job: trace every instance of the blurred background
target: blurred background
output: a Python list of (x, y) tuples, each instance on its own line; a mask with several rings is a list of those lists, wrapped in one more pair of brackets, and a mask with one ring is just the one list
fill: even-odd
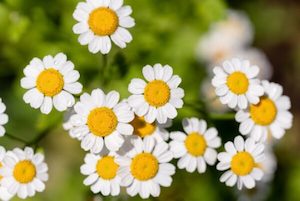
[[(220, 173), (210, 166), (206, 173), (201, 175), (197, 173), (190, 174), (183, 170), (177, 170), (172, 187), (162, 189), (161, 197), (152, 200), (186, 200), (190, 201), (203, 200), (211, 201), (226, 200), (278, 200), (300, 201), (300, 137), (299, 133), (300, 91), (299, 81), (300, 77), (300, 1), (294, 0), (190, 0), (186, 1), (178, 0), (167, 1), (155, 0), (125, 0), (125, 4), (132, 5), (136, 26), (130, 30), (134, 38), (127, 48), (122, 50), (114, 46), (108, 57), (110, 81), (104, 86), (99, 77), (95, 76), (101, 67), (103, 56), (90, 54), (86, 46), (81, 46), (77, 41), (77, 36), (72, 31), (72, 26), (76, 23), (72, 16), (78, 0), (0, 0), (0, 96), (6, 105), (10, 121), (5, 127), (8, 134), (22, 139), (27, 142), (38, 141), (37, 148), (45, 153), (50, 175), (46, 191), (28, 200), (37, 201), (49, 201), (56, 200), (67, 201), (112, 200), (140, 200), (140, 197), (130, 198), (124, 193), (117, 198), (93, 196), (88, 188), (83, 185), (84, 176), (80, 175), (80, 168), (85, 154), (76, 140), (70, 138), (67, 132), (63, 130), (62, 123), (66, 115), (53, 111), (50, 115), (46, 116), (26, 105), (21, 98), (25, 92), (20, 86), (20, 80), (23, 75), (23, 69), (33, 57), (41, 58), (49, 54), (54, 55), (59, 52), (64, 52), (80, 72), (81, 76), (80, 81), (84, 86), (84, 91), (89, 92), (96, 87), (104, 88), (106, 92), (113, 89), (118, 90), (125, 99), (128, 95), (127, 86), (132, 78), (141, 76), (141, 69), (144, 65), (159, 63), (171, 65), (176, 73), (183, 78), (182, 86), (186, 94), (185, 100), (186, 104), (175, 121), (172, 129), (181, 129), (181, 118), (193, 116), (207, 119), (208, 123), (217, 127), (223, 142), (233, 139), (238, 133), (238, 125), (230, 115), (221, 115), (228, 110), (214, 99), (214, 92), (209, 82), (212, 67), (233, 56), (249, 59), (262, 69), (261, 79), (268, 79), (283, 85), (285, 94), (291, 98), (294, 117), (294, 125), (276, 145), (274, 150), (277, 161), (277, 169), (272, 168), (270, 180), (261, 183), (255, 190), (239, 192), (219, 182)], [(25, 145), (7, 136), (0, 139), (0, 144), (8, 149)], [(46, 133), (45, 138), (38, 140), (39, 133)]]

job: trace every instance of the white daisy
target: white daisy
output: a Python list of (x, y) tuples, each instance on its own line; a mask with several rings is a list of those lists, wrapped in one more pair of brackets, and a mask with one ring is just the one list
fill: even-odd
[(6, 107), (4, 103), (3, 104), (1, 97), (0, 99), (0, 137), (4, 136), (5, 132), (6, 132), (4, 127), (5, 123), (6, 125), (8, 121), (8, 116), (9, 115), (5, 114)]
[(220, 181), (225, 183), (226, 185), (232, 187), (237, 183), (238, 188), (240, 191), (244, 185), (247, 189), (251, 189), (255, 187), (255, 181), (261, 180), (263, 176), (263, 171), (258, 167), (258, 163), (262, 162), (264, 159), (264, 145), (260, 143), (255, 143), (254, 139), (249, 138), (245, 141), (241, 136), (236, 136), (233, 143), (228, 141), (225, 145), (225, 151), (227, 152), (222, 152), (218, 154), (218, 160), (220, 161), (217, 166), (217, 169), (221, 171), (228, 170), (221, 176)]
[(105, 95), (101, 89), (96, 89), (92, 91), (91, 95), (84, 93), (74, 107), (76, 114), (71, 117), (71, 121), (73, 126), (70, 131), (70, 135), (77, 139), (81, 140), (81, 147), (86, 151), (90, 151), (93, 153), (99, 153), (105, 145), (111, 151), (117, 151), (121, 147), (124, 142), (124, 135), (131, 135), (133, 131), (133, 127), (129, 124), (134, 119), (134, 115), (129, 106), (126, 102), (118, 103), (120, 96), (118, 92), (112, 91)]
[(266, 141), (268, 138), (273, 136), (274, 138), (278, 139), (282, 138), (285, 133), (285, 130), (291, 128), (292, 124), (293, 116), (290, 112), (291, 104), (289, 97), (282, 95), (284, 89), (279, 84), (273, 83), (267, 81), (263, 81), (262, 84), (266, 95), (262, 96), (257, 104), (251, 104), (247, 110), (241, 110), (237, 112), (236, 117), (236, 121), (241, 123), (239, 128), (240, 132), (244, 135), (249, 135), (257, 141)]
[(90, 153), (86, 155), (84, 160), (85, 164), (81, 166), (81, 173), (88, 177), (84, 180), (84, 184), (91, 187), (92, 192), (96, 194), (100, 192), (105, 196), (111, 195), (115, 196), (120, 194), (120, 190), (121, 178), (119, 174), (119, 165), (116, 160), (119, 156), (114, 153), (108, 153), (105, 151), (97, 155)]
[(224, 104), (226, 104), (231, 108), (235, 108), (246, 109), (249, 103), (255, 104), (259, 102), (259, 97), (263, 95), (264, 91), (262, 86), (260, 84), (259, 80), (255, 79), (259, 72), (259, 68), (256, 66), (251, 66), (249, 61), (245, 60), (234, 59), (224, 62), (222, 67), (215, 67), (213, 71), (215, 75), (212, 81), (212, 85), (216, 88), (215, 93), (220, 97), (220, 101)]
[(151, 138), (155, 139), (158, 143), (163, 141), (167, 141), (169, 138), (169, 132), (164, 128), (167, 128), (171, 126), (172, 122), (170, 121), (169, 121), (165, 124), (159, 124), (158, 122), (148, 123), (145, 119), (144, 117), (135, 116), (135, 118), (129, 123), (134, 127), (133, 136), (137, 136), (142, 138)]
[[(6, 188), (4, 188), (1, 184), (2, 176), (0, 173), (0, 200), (6, 201), (10, 200), (13, 196), (14, 195), (9, 194)], [(3, 166), (3, 160), (6, 154), (6, 150), (1, 146), (0, 147), (0, 170)]]
[(47, 114), (51, 112), (53, 105), (59, 111), (64, 111), (69, 107), (74, 106), (75, 100), (72, 94), (77, 94), (81, 93), (82, 89), (82, 85), (78, 81), (80, 75), (78, 71), (74, 70), (74, 65), (71, 61), (67, 61), (66, 54), (60, 53), (53, 57), (49, 55), (44, 57), (43, 60), (36, 58), (32, 59), (30, 63), (24, 70), (25, 77), (21, 79), (21, 86), (25, 89), (29, 90), (24, 94), (23, 98), (25, 102), (35, 109), (40, 108), (42, 113)]
[(128, 98), (128, 102), (138, 116), (144, 116), (145, 120), (150, 123), (154, 122), (156, 120), (162, 124), (166, 123), (168, 119), (174, 119), (177, 115), (177, 108), (182, 108), (183, 104), (184, 90), (178, 87), (181, 82), (181, 78), (177, 75), (173, 75), (173, 69), (167, 65), (163, 66), (160, 64), (155, 64), (154, 67), (149, 65), (145, 66), (142, 71), (144, 76), (148, 83), (141, 79), (136, 78), (131, 80), (128, 88), (129, 92), (133, 94)]
[(173, 159), (173, 154), (168, 150), (169, 148), (168, 144), (164, 142), (156, 143), (154, 139), (146, 138), (144, 140), (137, 138), (133, 140), (134, 149), (127, 153), (127, 157), (123, 157), (119, 162), (120, 166), (120, 172), (122, 179), (122, 185), (127, 186), (127, 193), (131, 196), (135, 196), (138, 194), (144, 199), (149, 198), (151, 194), (154, 197), (158, 197), (160, 194), (160, 186), (168, 187), (171, 185), (172, 181), (171, 175), (175, 174), (175, 167), (169, 162)]
[(197, 169), (200, 174), (206, 171), (206, 163), (210, 165), (214, 165), (216, 161), (217, 157), (217, 153), (216, 148), (220, 147), (221, 143), (221, 139), (217, 135), (219, 134), (215, 128), (207, 128), (207, 124), (204, 120), (200, 120), (196, 118), (185, 118), (183, 121), (183, 126), (185, 133), (177, 131), (178, 132), (171, 132), (170, 137), (172, 140), (170, 143), (170, 149), (173, 153), (175, 158), (180, 158), (177, 165), (178, 165), (179, 169), (185, 169), (189, 172), (193, 172)]
[(17, 195), (19, 197), (23, 199), (34, 196), (36, 192), (40, 192), (44, 191), (45, 187), (45, 183), (48, 179), (48, 167), (44, 160), (44, 156), (39, 153), (34, 154), (33, 148), (25, 147), (24, 151), (16, 147), (13, 151), (8, 151), (3, 160), (3, 168), (0, 169), (0, 173), (3, 177), (1, 181), (1, 185), (7, 188), (8, 192), (13, 195)]
[(78, 39), (81, 45), (88, 45), (89, 51), (93, 53), (101, 52), (103, 54), (107, 54), (111, 49), (111, 40), (118, 46), (121, 48), (125, 48), (127, 43), (132, 42), (132, 37), (130, 33), (126, 28), (131, 28), (135, 25), (135, 21), (131, 16), (132, 10), (130, 6), (123, 6), (123, 0), (88, 0), (85, 2), (81, 2), (77, 5), (76, 9), (73, 14), (73, 17), (79, 22), (73, 26), (73, 32), (80, 35)]

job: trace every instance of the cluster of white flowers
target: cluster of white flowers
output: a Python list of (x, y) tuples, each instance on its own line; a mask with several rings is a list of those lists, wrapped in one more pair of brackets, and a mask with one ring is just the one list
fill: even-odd
[(267, 178), (263, 179), (265, 181), (269, 180), (276, 166), (272, 154), (263, 154), (265, 146), (270, 153), (274, 141), (283, 137), (287, 129), (291, 128), (292, 124), (293, 116), (290, 112), (291, 105), (289, 97), (283, 95), (283, 88), (278, 84), (264, 80), (262, 81), (257, 78), (259, 72), (259, 68), (250, 64), (248, 60), (232, 59), (225, 61), (221, 67), (217, 66), (213, 71), (215, 75), (212, 80), (212, 84), (215, 88), (216, 95), (220, 98), (221, 103), (237, 111), (235, 117), (236, 121), (240, 123), (239, 132), (248, 138), (244, 141), (242, 137), (238, 136), (234, 139), (234, 143), (228, 141), (225, 145), (226, 152), (221, 153), (217, 156), (220, 162), (217, 167), (218, 170), (225, 170), (230, 169), (223, 174), (220, 180), (230, 187), (237, 183), (239, 190), (243, 187), (252, 188), (255, 186), (255, 180), (262, 180), (264, 170)]
[[(105, 92), (101, 89), (95, 89), (90, 93), (81, 94), (83, 86), (78, 82), (80, 75), (73, 65), (62, 52), (54, 56), (47, 56), (42, 59), (34, 58), (24, 70), (25, 77), (21, 79), (21, 86), (28, 91), (23, 96), (24, 102), (48, 115), (54, 106), (58, 111), (72, 110), (64, 127), (71, 137), (80, 141), (82, 149), (88, 152), (80, 169), (82, 174), (86, 176), (84, 183), (96, 194), (118, 196), (121, 192), (121, 188), (125, 188), (130, 197), (139, 194), (141, 198), (158, 197), (161, 191), (160, 187), (169, 187), (172, 182), (172, 177), (175, 173), (175, 166), (170, 162), (174, 158), (178, 159), (177, 167), (192, 172), (204, 173), (208, 166), (214, 166), (218, 158), (217, 170), (226, 171), (219, 180), (229, 186), (233, 186), (237, 183), (238, 189), (255, 187), (257, 180), (270, 180), (275, 165), (270, 166), (264, 156), (266, 141), (272, 142), (273, 138), (280, 139), (292, 125), (292, 115), (289, 111), (291, 104), (288, 97), (282, 95), (283, 90), (280, 85), (257, 79), (259, 72), (259, 68), (250, 64), (248, 60), (233, 59), (224, 62), (222, 66), (214, 68), (212, 83), (221, 103), (236, 111), (236, 121), (240, 123), (239, 133), (248, 137), (245, 141), (242, 136), (235, 137), (234, 142), (225, 142), (225, 152), (217, 153), (217, 149), (221, 146), (221, 139), (216, 128), (208, 126), (206, 121), (195, 117), (182, 119), (183, 131), (173, 131), (169, 133), (167, 129), (178, 115), (177, 110), (183, 107), (184, 90), (180, 86), (182, 79), (173, 73), (173, 68), (168, 65), (155, 64), (154, 66), (147, 65), (142, 69), (143, 79), (133, 78), (127, 87), (131, 95), (122, 101), (117, 91)], [(73, 16), (79, 22), (72, 28), (76, 34), (80, 34), (79, 41), (82, 45), (88, 45), (90, 52), (108, 54), (111, 48), (111, 40), (122, 49), (133, 39), (127, 29), (135, 25), (134, 19), (130, 17), (132, 11), (130, 6), (123, 6), (123, 0), (88, 0), (78, 4)], [(36, 153), (29, 147), (7, 151), (0, 146), (0, 199), (7, 200), (16, 195), (24, 199), (44, 190), (48, 175), (48, 168), (41, 153)], [(220, 34), (228, 37), (224, 41), (233, 42), (229, 37), (233, 35), (235, 39), (247, 45), (251, 40), (250, 27), (240, 22), (236, 14), (230, 13), (231, 22), (229, 24), (222, 22), (213, 28), (222, 27), (225, 31)], [(8, 121), (8, 116), (3, 112), (7, 109), (0, 98), (0, 137), (5, 134), (4, 126)], [(76, 103), (74, 95), (82, 94)], [(270, 177), (263, 179), (264, 173)], [(219, 35), (211, 36), (218, 39)]]
[[(242, 59), (249, 60), (252, 64), (260, 67), (260, 73), (258, 76), (259, 79), (265, 79), (269, 80), (272, 76), (273, 72), (273, 68), (264, 52), (257, 48), (251, 47), (253, 40), (254, 33), (251, 22), (247, 15), (240, 11), (228, 10), (226, 18), (213, 24), (208, 32), (203, 36), (201, 38), (197, 47), (196, 54), (198, 58), (201, 62), (205, 62), (209, 76), (213, 74), (212, 70), (214, 66), (221, 65), (224, 61), (234, 57)], [(216, 112), (225, 112), (229, 111), (229, 108), (224, 106), (218, 99), (212, 100), (214, 96), (213, 88), (210, 83), (210, 78), (207, 78), (202, 85), (201, 93), (210, 100), (208, 104), (210, 110)]]

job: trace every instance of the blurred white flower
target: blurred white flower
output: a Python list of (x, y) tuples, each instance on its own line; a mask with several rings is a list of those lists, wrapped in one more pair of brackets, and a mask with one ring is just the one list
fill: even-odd
[(147, 82), (142, 79), (136, 78), (131, 80), (131, 82), (128, 87), (129, 92), (133, 94), (128, 98), (128, 102), (138, 116), (144, 116), (145, 120), (150, 123), (154, 122), (156, 120), (161, 124), (166, 123), (168, 119), (174, 119), (177, 115), (177, 109), (182, 108), (183, 104), (184, 90), (178, 86), (181, 82), (181, 78), (177, 75), (173, 75), (173, 69), (168, 65), (163, 66), (160, 64), (155, 64), (154, 67), (148, 65), (144, 67), (142, 71), (143, 75)]
[(50, 55), (44, 57), (43, 60), (36, 58), (32, 59), (29, 65), (25, 67), (24, 71), (25, 77), (21, 79), (21, 85), (23, 88), (28, 90), (23, 97), (24, 101), (32, 107), (36, 109), (40, 108), (41, 112), (45, 114), (49, 114), (54, 106), (58, 111), (64, 111), (68, 108), (74, 106), (75, 100), (72, 94), (77, 94), (81, 93), (82, 89), (82, 85), (78, 81), (80, 75), (78, 71), (74, 70), (74, 64), (70, 61), (68, 61), (66, 55), (62, 53), (60, 53), (53, 57)]
[(4, 135), (6, 131), (4, 127), (5, 123), (6, 125), (9, 119), (7, 114), (5, 114), (6, 108), (5, 104), (3, 103), (1, 97), (0, 99), (0, 137), (4, 136)]
[(200, 173), (205, 173), (207, 165), (205, 164), (214, 165), (217, 158), (217, 152), (215, 149), (221, 146), (221, 139), (218, 135), (218, 131), (212, 127), (207, 129), (207, 124), (204, 120), (200, 120), (196, 118), (187, 118), (182, 121), (184, 132), (186, 133), (177, 131), (169, 133), (172, 140), (170, 143), (170, 149), (173, 153), (175, 158), (180, 158), (177, 164), (178, 164), (179, 169), (185, 169), (189, 172), (193, 172), (196, 170)]
[(41, 192), (45, 190), (45, 186), (44, 182), (48, 181), (48, 167), (44, 160), (44, 155), (38, 153), (34, 153), (33, 149), (29, 147), (25, 147), (24, 151), (16, 147), (13, 151), (8, 151), (5, 156), (3, 160), (3, 168), (0, 169), (0, 173), (3, 177), (0, 182), (3, 187), (7, 188), (8, 192), (12, 195), (16, 195), (20, 198), (25, 199), (28, 197), (33, 197), (37, 192)]
[(262, 85), (264, 89), (265, 94), (260, 98), (259, 102), (255, 104), (251, 104), (247, 110), (241, 110), (236, 113), (236, 121), (240, 123), (239, 132), (244, 135), (249, 135), (257, 141), (261, 141), (272, 140), (272, 137), (278, 139), (282, 138), (286, 131), (288, 129), (292, 127), (293, 116), (290, 111), (291, 105), (290, 98), (286, 96), (282, 95), (283, 91), (283, 87), (281, 85), (267, 81), (262, 81)]
[(264, 173), (264, 175), (261, 181), (262, 182), (267, 183), (271, 181), (272, 181), (275, 172), (277, 168), (277, 160), (275, 155), (273, 151), (271, 146), (267, 146), (266, 144), (265, 149), (265, 156), (263, 161), (259, 163), (258, 162), (258, 167), (261, 168)]
[(251, 137), (245, 140), (240, 136), (236, 136), (233, 142), (229, 142), (225, 143), (225, 152), (218, 153), (218, 160), (220, 161), (217, 166), (217, 169), (221, 171), (228, 170), (221, 176), (220, 181), (225, 183), (228, 186), (232, 187), (237, 183), (238, 190), (241, 190), (244, 186), (249, 189), (255, 188), (256, 182), (257, 181), (261, 180), (263, 176), (263, 171), (256, 165), (264, 160), (264, 145), (261, 143), (256, 143)]
[(125, 48), (127, 43), (132, 42), (132, 36), (127, 29), (131, 28), (135, 25), (135, 21), (131, 16), (132, 10), (130, 6), (123, 6), (123, 0), (88, 0), (85, 2), (79, 2), (72, 16), (79, 22), (73, 26), (73, 32), (80, 35), (78, 39), (81, 45), (88, 45), (89, 51), (93, 53), (101, 52), (103, 54), (108, 54), (111, 49), (111, 39), (118, 47)]
[[(1, 185), (1, 181), (3, 177), (0, 173), (0, 200), (6, 201), (10, 200), (13, 196), (12, 194), (8, 193), (7, 188), (6, 188)], [(3, 160), (6, 154), (6, 149), (5, 151), (4, 147), (0, 146), (0, 170), (3, 166)]]

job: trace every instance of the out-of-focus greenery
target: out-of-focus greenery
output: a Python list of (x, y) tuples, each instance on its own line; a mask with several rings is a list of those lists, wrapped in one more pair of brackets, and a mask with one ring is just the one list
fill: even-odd
[[(167, 1), (155, 0), (125, 0), (125, 4), (132, 5), (136, 26), (130, 30), (134, 38), (127, 48), (122, 50), (114, 46), (108, 57), (109, 67), (109, 82), (104, 91), (117, 89), (125, 99), (128, 95), (127, 86), (133, 77), (141, 77), (141, 69), (144, 65), (157, 63), (168, 64), (174, 67), (174, 72), (183, 78), (182, 86), (186, 94), (185, 101), (197, 107), (185, 106), (180, 112), (178, 117), (174, 124), (174, 128), (181, 128), (180, 121), (185, 116), (196, 116), (200, 118), (208, 118), (207, 113), (203, 104), (205, 97), (200, 96), (200, 87), (202, 79), (206, 76), (204, 66), (198, 63), (195, 54), (195, 48), (200, 37), (209, 27), (212, 23), (224, 17), (228, 5), (244, 9), (250, 14), (256, 28), (256, 45), (265, 49), (275, 67), (275, 80), (285, 85), (293, 100), (297, 98), (294, 92), (297, 88), (292, 87), (300, 73), (296, 67), (300, 62), (299, 22), (300, 16), (294, 4), (290, 5), (269, 1), (234, 1), (226, 2), (222, 0), (190, 0), (186, 1), (178, 0)], [(72, 26), (76, 23), (72, 16), (78, 0), (1, 0), (0, 8), (0, 95), (7, 106), (7, 110), (10, 120), (6, 127), (8, 133), (28, 141), (33, 140), (41, 132), (48, 128), (53, 127), (48, 136), (39, 143), (46, 155), (50, 176), (46, 191), (28, 200), (49, 200), (76, 201), (91, 200), (93, 197), (88, 188), (82, 184), (84, 178), (80, 173), (79, 168), (83, 161), (84, 153), (80, 147), (79, 142), (72, 140), (62, 128), (63, 114), (53, 111), (50, 115), (46, 116), (26, 105), (22, 99), (24, 92), (19, 83), (23, 73), (23, 69), (33, 57), (42, 57), (49, 54), (53, 55), (59, 52), (64, 52), (80, 72), (81, 76), (80, 81), (84, 86), (84, 91), (90, 92), (92, 88), (101, 87), (101, 78), (98, 74), (102, 64), (102, 56), (89, 53), (86, 46), (81, 46), (77, 41), (77, 35), (73, 34)], [(236, 200), (234, 189), (226, 187), (219, 182), (220, 172), (215, 171), (215, 167), (209, 167), (207, 172), (201, 176), (197, 173), (190, 174), (182, 170), (177, 170), (172, 187), (163, 189), (160, 197), (152, 200), (206, 200), (210, 201), (225, 200)], [(293, 131), (287, 133), (287, 137), (276, 148), (279, 159), (279, 168), (271, 188), (270, 200), (299, 200), (300, 178), (300, 161), (296, 154), (299, 149), (299, 138), (296, 125)], [(217, 126), (223, 141), (231, 140), (238, 133), (237, 124), (233, 120), (225, 121), (216, 121), (208, 119), (209, 123)], [(2, 137), (0, 143), (8, 149), (25, 146), (7, 137)], [(103, 198), (103, 200), (140, 200), (139, 197), (131, 198), (123, 194), (117, 198)], [(295, 3), (299, 11), (300, 5)]]

